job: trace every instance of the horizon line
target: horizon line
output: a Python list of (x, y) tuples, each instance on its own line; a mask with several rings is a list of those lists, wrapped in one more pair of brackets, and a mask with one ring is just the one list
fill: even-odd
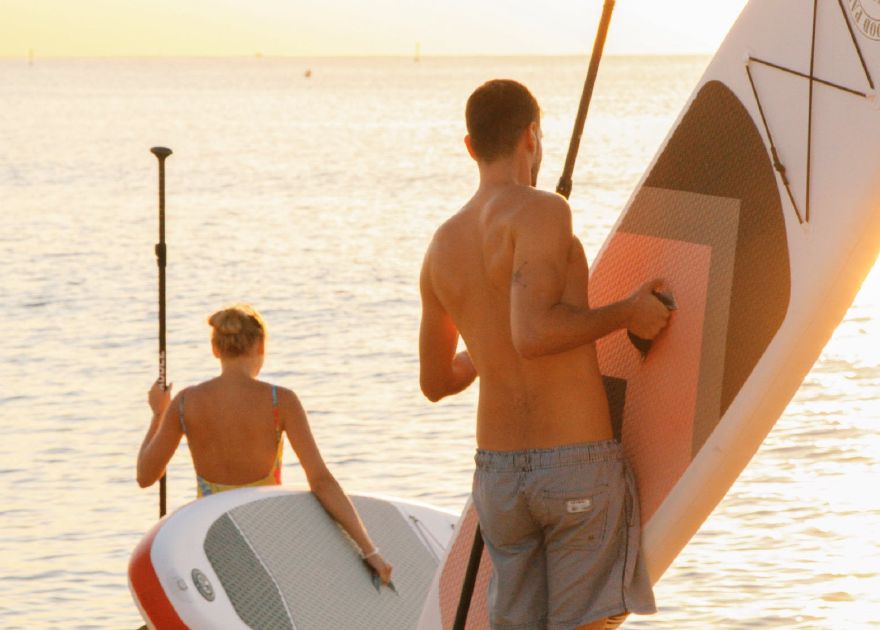
[[(316, 54), (312, 55), (296, 54), (267, 54), (259, 52), (248, 54), (77, 54), (50, 54), (42, 56), (31, 51), (27, 53), (14, 55), (0, 54), (0, 60), (22, 60), (41, 59), (48, 60), (71, 59), (93, 60), (102, 59), (246, 59), (409, 59), (417, 62), (413, 54), (384, 53), (366, 54)], [(429, 59), (483, 58), (590, 58), (590, 53), (566, 53), (454, 53), (420, 54), (418, 61)], [(714, 52), (668, 52), (612, 53), (605, 52), (603, 56), (607, 58), (682, 57), (710, 57)]]

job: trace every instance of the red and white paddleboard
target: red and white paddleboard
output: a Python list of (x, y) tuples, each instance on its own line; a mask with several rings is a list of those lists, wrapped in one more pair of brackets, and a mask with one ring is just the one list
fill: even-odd
[(129, 585), (135, 601), (149, 628), (191, 630), (263, 628), (302, 630), (326, 630), (330, 628), (356, 628), (366, 630), (406, 629), (415, 627), (425, 596), (458, 516), (415, 503), (369, 496), (351, 496), (374, 542), (394, 568), (394, 589), (377, 587), (354, 546), (311, 493), (276, 487), (259, 487), (229, 491), (194, 501), (159, 521), (134, 550), (129, 565)]

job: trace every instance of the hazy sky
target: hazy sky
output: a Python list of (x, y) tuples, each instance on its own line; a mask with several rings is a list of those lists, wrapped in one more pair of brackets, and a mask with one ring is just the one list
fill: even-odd
[[(0, 56), (26, 56), (31, 48), (37, 56), (173, 55), (329, 55), (412, 55), (418, 42), (424, 55), (471, 54), (577, 54), (590, 50), (603, 0), (295, 0), (0, 0)], [(610, 53), (707, 53), (715, 50), (747, 0), (617, 0), (606, 51)]]

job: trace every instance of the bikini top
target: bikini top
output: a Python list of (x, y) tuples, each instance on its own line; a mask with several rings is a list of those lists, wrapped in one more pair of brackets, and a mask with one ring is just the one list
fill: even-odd
[[(237, 488), (273, 485), (281, 485), (281, 475), (283, 448), (282, 434), (278, 401), (277, 386), (272, 385), (273, 413), (277, 444), (276, 456), (272, 467), (266, 476), (252, 482), (241, 484), (223, 484), (209, 481), (196, 473), (197, 489), (197, 496), (201, 497)], [(179, 402), (179, 414), (181, 429), (186, 436), (187, 432), (184, 417), (184, 396), (181, 395)]]

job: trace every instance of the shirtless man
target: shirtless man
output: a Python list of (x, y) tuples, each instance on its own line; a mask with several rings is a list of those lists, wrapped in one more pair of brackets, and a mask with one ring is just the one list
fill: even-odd
[[(494, 571), (490, 594), (490, 619), (492, 630), (564, 630), (604, 628), (606, 618), (629, 612), (655, 613), (653, 594), (638, 553), (639, 527), (636, 490), (619, 444), (614, 440), (605, 390), (598, 366), (595, 340), (624, 327), (642, 338), (653, 339), (667, 324), (669, 312), (652, 293), (662, 286), (659, 280), (644, 285), (620, 302), (593, 308), (588, 303), (588, 269), (583, 247), (572, 231), (571, 209), (563, 196), (534, 189), (541, 160), (540, 110), (535, 99), (523, 85), (505, 79), (485, 83), (470, 96), (466, 110), (468, 151), (477, 163), (481, 182), (473, 197), (437, 230), (425, 256), (420, 282), (423, 309), (420, 334), (421, 389), (432, 402), (462, 391), (480, 376), (473, 497)], [(455, 353), (460, 334), (468, 350)]]

